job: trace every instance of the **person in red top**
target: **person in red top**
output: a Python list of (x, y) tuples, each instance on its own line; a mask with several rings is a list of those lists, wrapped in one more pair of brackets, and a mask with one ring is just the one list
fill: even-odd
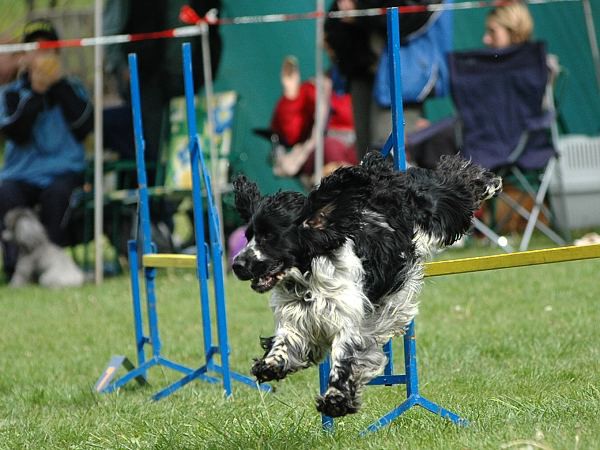
[[(298, 63), (295, 57), (286, 57), (282, 65), (281, 78), (283, 93), (275, 107), (271, 122), (271, 131), (277, 135), (282, 146), (289, 147), (290, 152), (280, 148), (276, 151), (274, 173), (280, 176), (301, 176), (308, 179), (314, 174), (314, 152), (316, 145), (315, 109), (316, 103), (316, 87), (312, 80), (301, 82)], [(335, 75), (334, 71), (325, 78), (324, 89), (329, 114), (324, 141), (324, 176), (343, 165), (352, 165), (358, 163), (356, 151), (354, 144), (355, 138), (351, 100), (349, 94), (333, 89)]]
[(296, 144), (305, 141), (310, 137), (314, 123), (314, 116), (316, 101), (316, 88), (312, 81), (307, 81), (300, 83), (298, 71), (291, 69), (291, 63), (288, 59), (284, 64), (282, 75), (283, 94), (278, 101), (274, 110), (271, 123), (271, 129), (278, 134), (281, 144), (290, 147)]

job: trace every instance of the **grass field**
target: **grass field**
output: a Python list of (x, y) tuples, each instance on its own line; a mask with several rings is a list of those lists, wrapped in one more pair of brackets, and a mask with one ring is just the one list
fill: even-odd
[[(600, 333), (598, 310), (600, 260), (585, 261), (428, 279), (425, 286), (417, 328), (421, 394), (469, 419), (471, 425), (463, 429), (420, 409), (413, 409), (380, 432), (358, 439), (360, 430), (404, 400), (404, 387), (369, 387), (362, 412), (336, 421), (335, 433), (322, 433), (314, 402), (319, 377), (313, 368), (276, 384), (276, 394), (264, 394), (235, 383), (233, 399), (225, 399), (219, 386), (196, 381), (158, 403), (149, 401), (151, 394), (177, 377), (157, 367), (149, 373), (150, 388), (137, 388), (134, 382), (115, 394), (97, 395), (91, 389), (112, 354), (134, 355), (129, 283), (126, 277), (111, 279), (100, 287), (90, 286), (75, 290), (48, 291), (33, 287), (14, 291), (0, 286), (0, 449), (136, 448), (293, 449), (299, 448), (420, 449), (483, 449), (514, 448), (600, 449)], [(202, 364), (202, 344), (197, 284), (192, 271), (174, 270), (159, 273), (157, 288), (164, 355), (194, 367)], [(272, 321), (265, 297), (252, 293), (247, 285), (228, 277), (227, 294), (232, 367), (247, 374), (253, 357), (260, 355), (258, 337), (272, 332)], [(401, 340), (395, 342), (397, 368), (402, 368)]]

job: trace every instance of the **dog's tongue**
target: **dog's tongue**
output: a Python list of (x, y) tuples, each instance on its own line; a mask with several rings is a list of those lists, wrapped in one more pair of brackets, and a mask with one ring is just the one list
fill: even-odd
[(252, 289), (260, 293), (266, 292), (273, 287), (275, 279), (272, 275), (267, 275), (267, 276), (256, 279), (253, 280), (251, 284)]

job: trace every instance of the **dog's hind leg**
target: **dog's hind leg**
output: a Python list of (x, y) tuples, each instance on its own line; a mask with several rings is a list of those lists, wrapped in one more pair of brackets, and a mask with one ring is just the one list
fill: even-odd
[(274, 380), (279, 380), (284, 378), (289, 374), (308, 367), (312, 365), (322, 357), (323, 352), (319, 350), (301, 338), (301, 335), (289, 326), (284, 326), (277, 329), (276, 335), (268, 338), (261, 338), (261, 346), (265, 349), (265, 353), (262, 358), (256, 359), (252, 367), (251, 371), (260, 383)]
[(317, 398), (317, 408), (321, 413), (333, 417), (337, 417), (356, 412), (360, 406), (360, 395), (365, 384), (382, 372), (386, 361), (386, 357), (374, 339), (363, 337), (356, 331), (346, 329), (333, 340), (331, 353), (332, 367), (330, 372), (328, 389), (323, 396)]

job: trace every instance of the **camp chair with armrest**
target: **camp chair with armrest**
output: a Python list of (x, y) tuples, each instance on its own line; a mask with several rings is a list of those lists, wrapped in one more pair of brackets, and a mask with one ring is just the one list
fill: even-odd
[(506, 185), (514, 186), (526, 197), (531, 198), (533, 207), (528, 210), (520, 197), (518, 201), (503, 193), (500, 197), (513, 210), (527, 221), (519, 249), (527, 250), (534, 228), (538, 229), (559, 245), (564, 245), (565, 241), (557, 232), (540, 220), (540, 211), (552, 221), (552, 214), (545, 205), (546, 194), (551, 180), (555, 175), (558, 154), (555, 142), (557, 135), (555, 108), (551, 97), (552, 89), (544, 42), (527, 42), (504, 49), (486, 49), (450, 53), (449, 60), (451, 79), (451, 93), (460, 121), (460, 150), (465, 157), (501, 175)]

